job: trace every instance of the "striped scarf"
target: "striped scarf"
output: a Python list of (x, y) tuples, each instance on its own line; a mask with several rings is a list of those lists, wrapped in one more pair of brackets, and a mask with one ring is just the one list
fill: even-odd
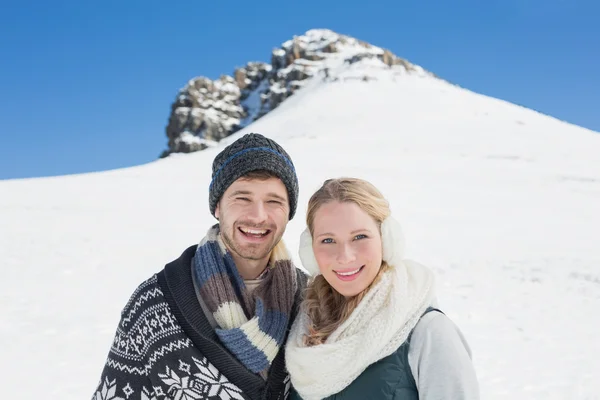
[(233, 353), (239, 361), (254, 373), (263, 374), (268, 370), (284, 341), (297, 287), (296, 276), (292, 262), (282, 241), (273, 249), (267, 270), (259, 286), (250, 295), (231, 255), (225, 246), (219, 234), (219, 224), (209, 230), (206, 237), (200, 242), (193, 260), (193, 268), (199, 287), (200, 294), (214, 317), (219, 327), (216, 332), (221, 341), (229, 351)]

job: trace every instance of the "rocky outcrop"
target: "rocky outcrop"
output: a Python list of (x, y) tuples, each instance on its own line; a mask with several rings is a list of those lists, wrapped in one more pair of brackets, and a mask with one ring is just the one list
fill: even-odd
[(215, 81), (202, 77), (192, 79), (179, 93), (171, 108), (171, 113), (166, 131), (169, 141), (168, 145), (170, 152), (191, 152), (204, 149), (211, 142), (215, 142), (227, 136), (231, 131), (235, 130), (240, 120), (244, 115), (244, 111), (239, 102), (241, 92), (233, 77), (223, 76)]
[(204, 77), (197, 77), (189, 81), (179, 92), (171, 107), (171, 112), (166, 130), (168, 141), (168, 149), (163, 152), (162, 156), (180, 152), (187, 153), (205, 149), (251, 123), (276, 108), (291, 95), (303, 88), (310, 79), (318, 75), (326, 79), (338, 68), (343, 65), (350, 65), (366, 59), (380, 61), (383, 67), (402, 66), (407, 72), (416, 71), (415, 66), (386, 50), (362, 41), (327, 30), (310, 30), (303, 35), (294, 37), (272, 51), (270, 64), (259, 62), (251, 62), (243, 67), (235, 69), (232, 76), (222, 76), (214, 81)]
[(168, 141), (168, 149), (162, 155), (178, 152), (188, 153), (204, 149), (236, 131), (254, 120), (257, 114), (252, 103), (256, 101), (253, 97), (256, 91), (264, 90), (260, 84), (265, 82), (271, 69), (270, 65), (263, 63), (248, 63), (245, 67), (236, 69), (233, 76), (222, 76), (217, 80), (213, 81), (205, 77), (198, 77), (191, 80), (180, 90), (176, 99), (171, 108), (171, 113), (166, 130)]

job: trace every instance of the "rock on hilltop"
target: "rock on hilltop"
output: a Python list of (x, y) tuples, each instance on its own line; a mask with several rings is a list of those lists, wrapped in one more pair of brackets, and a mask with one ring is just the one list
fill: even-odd
[(162, 157), (173, 153), (187, 153), (205, 149), (246, 126), (274, 109), (294, 93), (303, 88), (314, 76), (326, 80), (336, 80), (336, 72), (345, 65), (363, 62), (378, 64), (383, 68), (402, 68), (408, 73), (430, 74), (418, 67), (384, 49), (354, 38), (323, 29), (313, 29), (284, 43), (278, 48), (272, 50), (270, 64), (261, 62), (249, 62), (245, 66), (234, 70), (233, 76), (225, 75), (214, 81), (202, 76), (191, 79), (179, 92), (172, 106), (166, 132), (168, 139), (168, 149), (163, 152)]

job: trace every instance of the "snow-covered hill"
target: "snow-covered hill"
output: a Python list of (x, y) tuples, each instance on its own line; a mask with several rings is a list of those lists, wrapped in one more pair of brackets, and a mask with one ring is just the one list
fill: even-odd
[(213, 221), (207, 207), (211, 161), (223, 146), (246, 132), (255, 131), (276, 138), (295, 160), (301, 184), (300, 208), (284, 237), (295, 257), (308, 197), (326, 178), (344, 175), (370, 179), (387, 195), (406, 232), (408, 257), (430, 265), (436, 271), (441, 308), (461, 327), (471, 344), (484, 399), (598, 399), (600, 391), (600, 312), (600, 135), (518, 106), (461, 89), (421, 71), (408, 72), (401, 64), (390, 66), (377, 57), (343, 63), (343, 54), (331, 55), (339, 60), (326, 79), (319, 75), (306, 79), (302, 88), (268, 114), (211, 148), (190, 154), (174, 154), (147, 165), (93, 174), (0, 182), (0, 254), (3, 282), (0, 331), (3, 397), (14, 399), (79, 399), (91, 397), (110, 346), (121, 308), (137, 285), (202, 237)]

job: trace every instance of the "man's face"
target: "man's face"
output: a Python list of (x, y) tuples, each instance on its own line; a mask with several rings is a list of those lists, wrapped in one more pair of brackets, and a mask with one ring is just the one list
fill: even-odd
[(285, 186), (280, 179), (272, 177), (265, 180), (240, 178), (230, 185), (223, 195), (216, 208), (215, 214), (220, 224), (221, 235), (227, 247), (231, 251), (234, 258), (257, 261), (262, 260), (267, 261), (271, 251), (280, 240), (284, 233), (289, 215), (289, 207), (288, 194)]

